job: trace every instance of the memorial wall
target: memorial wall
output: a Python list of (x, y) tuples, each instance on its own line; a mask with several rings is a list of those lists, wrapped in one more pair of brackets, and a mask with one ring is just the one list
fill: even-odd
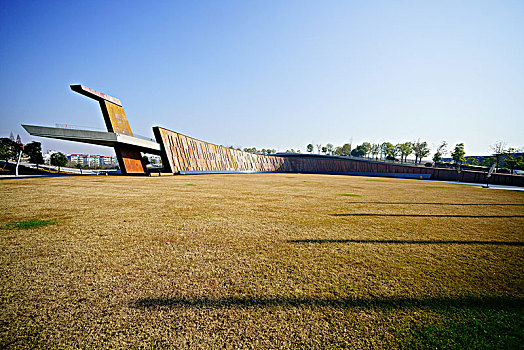
[(164, 168), (164, 171), (172, 173), (195, 172), (266, 172), (285, 171), (284, 166), (285, 159), (283, 157), (254, 154), (209, 143), (157, 126), (153, 128), (154, 135), (157, 141), (161, 146), (162, 151), (161, 155)]

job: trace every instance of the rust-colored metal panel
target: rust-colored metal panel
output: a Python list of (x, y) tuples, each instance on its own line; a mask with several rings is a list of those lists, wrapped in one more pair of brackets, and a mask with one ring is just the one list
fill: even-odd
[(157, 142), (161, 144), (163, 156), (163, 163), (166, 171), (174, 173), (188, 171), (276, 171), (285, 163), (283, 157), (254, 154), (211, 144), (159, 127), (153, 128)]
[(117, 105), (105, 100), (100, 102), (108, 131), (128, 135), (133, 136), (131, 129), (124, 111), (123, 107)]
[(141, 155), (142, 154), (138, 151), (119, 147), (115, 147), (115, 152), (120, 165), (121, 170), (122, 174), (143, 174), (145, 173)]

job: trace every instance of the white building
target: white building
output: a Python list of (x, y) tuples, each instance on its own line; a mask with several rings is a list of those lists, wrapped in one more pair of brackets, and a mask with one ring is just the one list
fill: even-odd
[(85, 154), (70, 154), (66, 156), (72, 165), (80, 164), (81, 166), (96, 167), (113, 167), (117, 165), (117, 159), (113, 156), (91, 155)]

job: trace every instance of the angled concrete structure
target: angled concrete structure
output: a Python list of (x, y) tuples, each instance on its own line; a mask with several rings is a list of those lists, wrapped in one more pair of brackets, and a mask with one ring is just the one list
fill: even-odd
[(44, 137), (65, 140), (92, 144), (110, 147), (130, 148), (141, 152), (160, 155), (160, 145), (156, 142), (143, 139), (118, 133), (76, 129), (66, 128), (46, 127), (42, 126), (28, 125), (23, 124), (22, 127), (30, 134), (34, 136)]

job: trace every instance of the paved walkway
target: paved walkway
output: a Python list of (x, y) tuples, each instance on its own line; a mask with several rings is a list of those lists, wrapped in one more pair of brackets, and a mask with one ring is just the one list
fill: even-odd
[[(499, 189), (506, 190), (519, 191), (523, 191), (524, 193), (524, 187), (514, 186), (499, 185), (493, 184), (489, 184), (489, 189)], [(485, 184), (473, 183), (462, 182), (452, 181), (434, 180), (430, 180), (430, 182), (435, 182), (446, 183), (463, 185), (467, 185), (476, 187), (480, 188), (484, 188)]]

